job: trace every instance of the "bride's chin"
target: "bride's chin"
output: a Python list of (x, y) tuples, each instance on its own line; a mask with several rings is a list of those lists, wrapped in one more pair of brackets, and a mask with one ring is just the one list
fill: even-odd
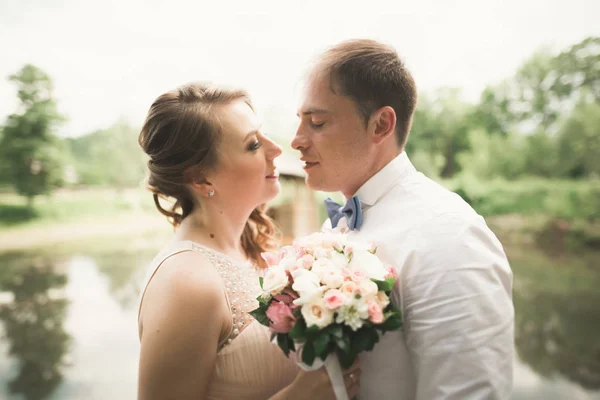
[(269, 190), (264, 203), (266, 203), (273, 200), (280, 192), (281, 191), (279, 183), (277, 183), (274, 187)]

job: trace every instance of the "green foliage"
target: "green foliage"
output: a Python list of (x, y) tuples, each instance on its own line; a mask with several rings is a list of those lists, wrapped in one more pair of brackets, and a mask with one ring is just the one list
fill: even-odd
[[(418, 151), (426, 153), (430, 161), (435, 164), (437, 157), (441, 162), (441, 168), (438, 173), (442, 177), (450, 177), (461, 170), (458, 155), (470, 149), (468, 133), (471, 127), (470, 116), (472, 112), (471, 106), (460, 100), (460, 91), (456, 89), (441, 89), (436, 93), (434, 101), (421, 94), (414, 118), (410, 136), (406, 148), (408, 155)], [(428, 162), (422, 162), (425, 166)]]
[(78, 183), (84, 185), (107, 185), (120, 187), (137, 186), (142, 182), (145, 172), (145, 159), (137, 141), (138, 130), (121, 121), (106, 129), (101, 130), (73, 139), (68, 140), (70, 149), (73, 156), (75, 169), (78, 179)]
[(64, 118), (57, 112), (56, 103), (52, 96), (52, 83), (50, 77), (38, 68), (32, 65), (26, 65), (18, 72), (8, 78), (17, 85), (20, 103), (18, 111), (7, 118), (0, 140), (0, 157), (3, 161), (0, 166), (0, 175), (4, 176), (3, 180), (9, 182), (19, 194), (25, 196), (32, 202), (35, 196), (48, 193), (63, 183), (64, 169), (64, 162), (67, 157), (66, 149), (61, 139), (54, 134), (55, 127)]
[(514, 182), (499, 179), (482, 181), (474, 176), (463, 175), (459, 179), (444, 182), (448, 188), (459, 193), (464, 199), (470, 203), (477, 212), (485, 216), (510, 214), (535, 215), (544, 215), (571, 220), (580, 220), (597, 221), (600, 217), (600, 181), (592, 180), (585, 182), (536, 179), (529, 178)]
[(416, 166), (432, 177), (450, 178), (459, 173), (467, 173), (481, 179), (501, 177), (507, 179), (520, 179), (530, 176), (550, 178), (587, 179), (600, 175), (600, 68), (600, 38), (589, 38), (556, 55), (547, 50), (538, 51), (521, 66), (514, 77), (483, 91), (479, 103), (474, 106), (461, 103), (455, 91), (446, 91), (433, 102), (427, 98), (421, 98), (406, 151), (414, 160)]

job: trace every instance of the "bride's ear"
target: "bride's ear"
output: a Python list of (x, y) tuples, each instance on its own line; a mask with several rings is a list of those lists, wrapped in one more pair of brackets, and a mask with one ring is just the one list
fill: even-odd
[(215, 193), (214, 187), (211, 182), (207, 180), (207, 178), (200, 174), (196, 171), (186, 171), (184, 177), (186, 182), (194, 192), (204, 197), (212, 197)]
[(394, 109), (388, 106), (385, 106), (375, 111), (372, 115), (369, 121), (369, 127), (372, 134), (372, 139), (375, 144), (379, 144), (383, 142), (391, 136), (395, 136), (396, 120), (396, 115)]

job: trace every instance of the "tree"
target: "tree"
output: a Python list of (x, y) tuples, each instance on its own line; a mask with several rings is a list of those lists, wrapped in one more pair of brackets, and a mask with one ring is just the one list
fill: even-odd
[(571, 112), (578, 101), (584, 96), (587, 102), (600, 102), (600, 37), (590, 37), (556, 55), (545, 48), (536, 52), (521, 66), (513, 78), (495, 87), (488, 87), (482, 94), (477, 114), (482, 126), (491, 133), (498, 131), (506, 133), (517, 127), (523, 133), (553, 134), (557, 131), (560, 119)]
[(18, 72), (8, 78), (17, 85), (20, 104), (17, 112), (9, 116), (4, 127), (0, 143), (0, 156), (4, 161), (4, 168), (7, 179), (19, 194), (27, 197), (29, 206), (32, 207), (35, 196), (48, 193), (62, 184), (63, 166), (66, 155), (63, 141), (53, 133), (56, 125), (64, 119), (57, 111), (56, 103), (52, 95), (52, 82), (49, 76), (40, 69), (32, 65), (26, 65)]
[(139, 131), (122, 120), (109, 127), (74, 139), (69, 139), (70, 149), (73, 156), (79, 183), (86, 185), (101, 185), (114, 186), (120, 188), (139, 185), (142, 181), (145, 173), (145, 157), (137, 142), (137, 138)]
[(470, 106), (461, 100), (459, 90), (447, 88), (438, 90), (434, 101), (424, 96), (419, 99), (419, 103), (413, 119), (413, 124), (406, 148), (408, 153), (423, 151), (427, 153), (433, 164), (440, 154), (442, 159), (441, 167), (438, 173), (442, 178), (449, 178), (461, 170), (458, 155), (470, 149), (468, 132), (471, 128), (469, 117), (471, 113)]
[(557, 139), (558, 157), (558, 172), (563, 176), (571, 178), (579, 178), (600, 177), (600, 102), (589, 102), (582, 100), (576, 106), (571, 116), (565, 120), (559, 130)]

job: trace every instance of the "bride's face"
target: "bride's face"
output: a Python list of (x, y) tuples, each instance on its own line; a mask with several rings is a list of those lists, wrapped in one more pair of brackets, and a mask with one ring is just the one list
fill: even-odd
[(255, 207), (274, 198), (280, 190), (277, 172), (274, 165), (274, 159), (281, 154), (281, 148), (274, 143), (260, 131), (260, 124), (253, 110), (242, 100), (236, 100), (215, 110), (221, 129), (222, 139), (218, 149), (218, 165), (214, 172), (207, 176), (215, 191), (215, 199), (240, 206)]

